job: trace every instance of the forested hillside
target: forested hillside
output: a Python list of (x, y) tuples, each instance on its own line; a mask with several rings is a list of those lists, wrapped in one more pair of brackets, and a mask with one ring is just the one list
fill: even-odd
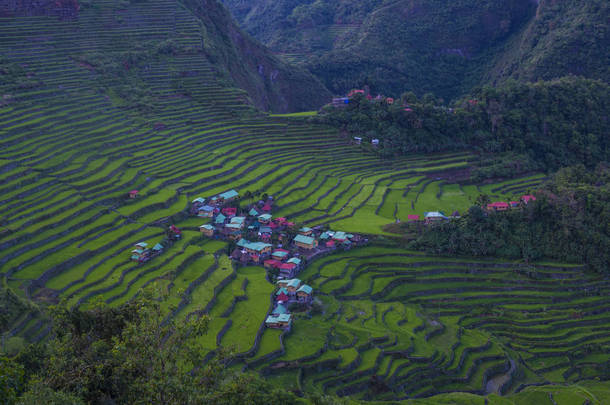
[(336, 126), (353, 136), (362, 137), (366, 143), (378, 138), (377, 153), (387, 157), (419, 152), (434, 152), (462, 150), (478, 151), (485, 157), (493, 157), (497, 162), (472, 172), (478, 182), (486, 177), (511, 176), (523, 172), (538, 170), (553, 171), (565, 166), (580, 164), (593, 168), (597, 163), (610, 161), (608, 139), (609, 119), (607, 106), (610, 102), (610, 87), (604, 82), (572, 77), (547, 82), (527, 83), (510, 82), (500, 87), (484, 87), (457, 102), (450, 108), (438, 105), (433, 97), (418, 98), (412, 93), (404, 93), (399, 101), (390, 105), (384, 100), (368, 99), (358, 95), (342, 108), (326, 107), (317, 118), (320, 122)]
[(569, 0), (536, 2), (529, 0), (492, 1), (466, 0), (447, 2), (439, 0), (333, 1), (326, 0), (306, 1), (285, 0), (277, 1), (259, 0), (247, 2), (240, 0), (224, 0), (245, 29), (290, 60), (301, 63), (320, 78), (331, 91), (338, 94), (357, 86), (370, 85), (373, 91), (398, 96), (402, 91), (411, 90), (421, 96), (429, 91), (448, 100), (467, 92), (474, 86), (487, 83), (497, 83), (508, 78), (527, 80), (551, 79), (572, 74), (609, 81), (610, 76), (608, 18), (610, 11), (608, 3), (602, 0), (581, 1)]

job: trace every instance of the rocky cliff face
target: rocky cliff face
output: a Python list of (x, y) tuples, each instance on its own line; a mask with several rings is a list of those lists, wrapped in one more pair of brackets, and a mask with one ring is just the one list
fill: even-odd
[(273, 55), (270, 51), (239, 28), (230, 14), (218, 0), (183, 0), (184, 5), (203, 21), (202, 28), (204, 32), (204, 50), (212, 62), (227, 73), (237, 86), (246, 90), (257, 107), (267, 111), (280, 112), (301, 111), (315, 109), (328, 102), (331, 95), (321, 82), (305, 70), (286, 64)]

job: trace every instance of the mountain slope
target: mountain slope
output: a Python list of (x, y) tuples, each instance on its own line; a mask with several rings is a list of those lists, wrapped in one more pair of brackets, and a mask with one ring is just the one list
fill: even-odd
[(274, 56), (263, 46), (251, 38), (237, 27), (228, 11), (216, 0), (183, 0), (183, 4), (202, 21), (203, 44), (204, 52), (216, 66), (220, 66), (226, 71), (237, 86), (246, 90), (258, 108), (279, 112), (307, 110), (315, 108), (327, 102), (330, 95), (320, 82), (304, 70), (286, 64)]
[[(141, 15), (132, 15), (134, 2), (125, 1), (112, 3), (100, 1), (85, 1), (65, 0), (56, 2), (23, 0), (5, 1), (0, 4), (0, 16), (53, 16), (62, 18), (68, 30), (77, 29), (82, 30), (83, 19), (90, 14), (96, 14), (100, 17), (110, 14), (111, 20), (103, 22), (105, 30), (124, 29), (130, 32), (147, 24), (154, 24), (156, 29), (149, 35), (139, 36), (131, 34), (119, 37), (102, 37), (90, 47), (86, 46), (71, 48), (66, 56), (72, 58), (106, 76), (127, 78), (123, 81), (141, 93), (143, 86), (134, 86), (134, 68), (144, 68), (153, 60), (162, 56), (170, 59), (184, 53), (205, 59), (213, 65), (217, 78), (223, 81), (223, 86), (237, 87), (246, 90), (250, 100), (257, 108), (279, 112), (308, 110), (318, 107), (328, 100), (329, 94), (321, 83), (309, 73), (300, 68), (287, 65), (276, 57), (266, 48), (239, 29), (224, 6), (218, 0), (190, 0), (165, 2), (153, 21)], [(153, 9), (159, 6), (157, 2), (151, 0), (138, 2)], [(189, 20), (188, 28), (183, 28), (180, 23)], [(100, 50), (101, 42), (105, 49)], [(183, 77), (189, 73), (182, 72)]]
[(429, 91), (446, 98), (454, 98), (481, 84), (502, 82), (508, 78), (524, 80), (550, 79), (572, 74), (608, 81), (610, 75), (607, 21), (610, 13), (607, 2), (596, 0), (585, 2), (570, 0), (545, 0), (538, 2), (529, 0), (492, 1), (468, 0), (446, 1), (398, 0), (351, 2), (347, 0), (331, 1), (279, 0), (273, 9), (269, 0), (258, 0), (247, 3), (242, 0), (224, 0), (245, 29), (276, 51), (300, 62), (322, 80), (332, 92), (340, 93), (352, 87), (369, 84), (375, 92), (397, 95), (406, 90), (412, 90), (421, 95)]

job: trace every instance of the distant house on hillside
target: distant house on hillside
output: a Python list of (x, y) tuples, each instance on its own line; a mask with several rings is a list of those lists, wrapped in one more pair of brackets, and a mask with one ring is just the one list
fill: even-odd
[(499, 212), (500, 211), (505, 211), (509, 209), (510, 207), (509, 203), (504, 202), (492, 202), (494, 203), (487, 204), (487, 210)]
[(442, 212), (438, 211), (434, 212), (425, 212), (424, 215), (425, 221), (426, 223), (430, 223), (437, 222), (450, 219)]
[(358, 94), (364, 95), (365, 94), (365, 90), (359, 89), (354, 89), (350, 91), (347, 96), (349, 97), (347, 98), (351, 98), (357, 95)]
[(139, 191), (137, 190), (131, 190), (128, 194), (129, 198), (134, 199), (139, 195)]
[(339, 98), (334, 98), (332, 99), (332, 103), (333, 107), (338, 108), (345, 107), (348, 103), (349, 105), (349, 98), (347, 97), (337, 97)]
[(374, 146), (378, 146), (379, 144), (379, 139), (372, 139), (371, 144)]
[(413, 222), (421, 220), (419, 215), (409, 214), (407, 218), (409, 222)]
[(522, 201), (526, 204), (527, 204), (531, 201), (536, 201), (536, 197), (532, 195), (524, 195), (521, 197), (521, 201)]

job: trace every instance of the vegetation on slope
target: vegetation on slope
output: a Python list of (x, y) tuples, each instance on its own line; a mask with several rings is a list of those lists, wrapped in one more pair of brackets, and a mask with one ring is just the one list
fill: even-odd
[(396, 96), (407, 89), (421, 95), (429, 91), (448, 100), (468, 92), (473, 86), (513, 78), (520, 80), (547, 80), (571, 74), (610, 81), (607, 20), (610, 8), (604, 0), (582, 1), (572, 0), (535, 2), (528, 0), (496, 1), (462, 0), (450, 2), (413, 0), (359, 1), (342, 0), (338, 1), (323, 0), (309, 1), (284, 0), (280, 1), (260, 0), (245, 2), (241, 0), (224, 0), (246, 30), (276, 51), (302, 63), (323, 81), (337, 95), (357, 86), (370, 85), (373, 91)]
[[(551, 181), (536, 193), (537, 199), (521, 209), (487, 215), (482, 207), (474, 206), (462, 218), (435, 226), (421, 229), (422, 234), (414, 244), (416, 248), (438, 253), (453, 255), (458, 254), (472, 256), (498, 256), (529, 261), (547, 258), (568, 262), (587, 263), (591, 269), (608, 274), (610, 267), (610, 233), (608, 227), (610, 223), (610, 170), (605, 166), (600, 166), (593, 172), (587, 172), (584, 166), (562, 169), (552, 177)], [(483, 204), (490, 199), (482, 199)]]
[(401, 102), (390, 105), (382, 101), (368, 100), (360, 95), (343, 108), (326, 107), (320, 118), (322, 122), (337, 126), (351, 135), (362, 136), (367, 143), (376, 138), (380, 140), (379, 154), (389, 156), (419, 152), (433, 152), (466, 149), (495, 154), (511, 153), (474, 174), (477, 181), (483, 178), (537, 170), (555, 170), (563, 166), (582, 164), (593, 167), (599, 162), (610, 161), (608, 135), (610, 126), (607, 106), (610, 102), (610, 87), (602, 82), (572, 77), (549, 82), (527, 83), (510, 82), (500, 88), (484, 87), (471, 96), (456, 103), (454, 108), (438, 107), (433, 97), (428, 96), (418, 99), (411, 93), (404, 93)]

